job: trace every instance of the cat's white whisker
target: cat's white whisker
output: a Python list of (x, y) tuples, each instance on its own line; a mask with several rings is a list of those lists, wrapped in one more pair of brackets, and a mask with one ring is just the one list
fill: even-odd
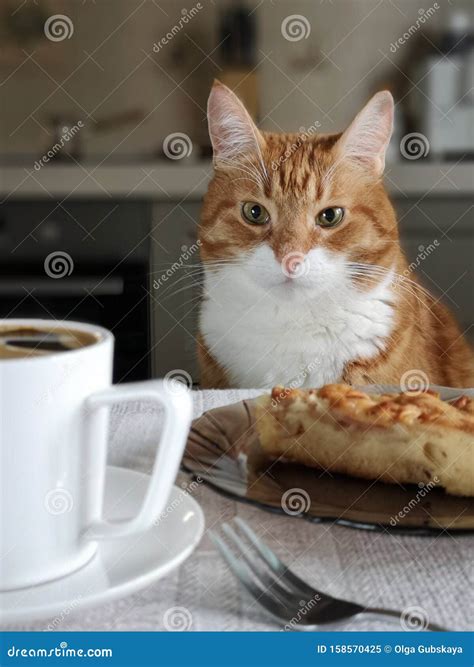
[(191, 304), (192, 303), (195, 305), (201, 304), (200, 303), (202, 299), (202, 294), (200, 293), (188, 300), (182, 303), (178, 304), (177, 308), (182, 308)]
[(385, 275), (391, 272), (393, 272), (393, 277), (392, 281), (395, 283), (402, 282), (406, 284), (410, 284), (414, 290), (417, 290), (430, 300), (435, 300), (428, 290), (415, 281), (411, 280), (405, 275), (394, 272), (393, 269), (389, 269), (377, 265), (350, 263), (350, 265), (374, 274)]
[(249, 180), (253, 181), (258, 187), (263, 189), (265, 177), (269, 177), (267, 173), (264, 177), (252, 161), (241, 157), (237, 159), (220, 158), (220, 163), (230, 169), (240, 171), (247, 174)]
[[(400, 274), (395, 273), (391, 279), (391, 285), (400, 298), (404, 298), (404, 302), (409, 305), (409, 301), (408, 296), (411, 296), (417, 300), (420, 305), (431, 313), (431, 314), (441, 325), (441, 321), (436, 314), (430, 307), (425, 298), (428, 297), (429, 301), (434, 301), (434, 297), (423, 288), (413, 281), (407, 279)], [(389, 274), (389, 270), (375, 265), (364, 265), (360, 264), (358, 269), (349, 269), (352, 276), (362, 278), (367, 280), (371, 278), (378, 281), (381, 277), (385, 277)], [(399, 290), (403, 290), (401, 295)]]
[(194, 283), (189, 285), (183, 286), (176, 290), (170, 293), (164, 294), (163, 296), (163, 300), (168, 300), (172, 298), (185, 291), (192, 289), (198, 289), (202, 290), (204, 287), (204, 283), (198, 284)]

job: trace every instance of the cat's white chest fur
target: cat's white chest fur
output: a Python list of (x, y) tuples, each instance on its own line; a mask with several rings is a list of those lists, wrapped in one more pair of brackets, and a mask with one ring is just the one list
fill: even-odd
[[(393, 308), (390, 304), (392, 297), (388, 280), (377, 285), (370, 291), (360, 291), (343, 274), (343, 264), (335, 261), (321, 250), (313, 251), (312, 267), (304, 285), (290, 284), (278, 276), (265, 251), (257, 252), (245, 260), (245, 268), (230, 266), (216, 273), (206, 272), (206, 296), (201, 312), (201, 332), (211, 354), (225, 370), (232, 385), (238, 387), (267, 387), (279, 384), (294, 386), (320, 386), (327, 383), (340, 381), (345, 365), (352, 360), (374, 358), (384, 346), (393, 326)], [(313, 291), (311, 283), (319, 274), (319, 282)]]

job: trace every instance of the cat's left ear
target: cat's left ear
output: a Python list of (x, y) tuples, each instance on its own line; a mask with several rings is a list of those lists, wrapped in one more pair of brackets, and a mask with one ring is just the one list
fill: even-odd
[(365, 168), (373, 171), (378, 175), (382, 175), (385, 164), (385, 155), (393, 130), (394, 101), (390, 92), (382, 91), (375, 94), (357, 116), (338, 141), (341, 152), (341, 158), (346, 159)]

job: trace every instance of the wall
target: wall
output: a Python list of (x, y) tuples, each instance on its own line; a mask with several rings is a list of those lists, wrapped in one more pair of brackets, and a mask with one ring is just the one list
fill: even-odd
[[(65, 14), (73, 20), (74, 34), (70, 39), (52, 44), (44, 42), (41, 47), (28, 47), (18, 58), (0, 57), (0, 87), (3, 102), (0, 112), (0, 151), (3, 156), (34, 155), (42, 152), (48, 144), (47, 119), (52, 112), (65, 111), (89, 124), (83, 135), (88, 152), (117, 157), (157, 153), (166, 134), (177, 131), (186, 132), (199, 142), (206, 138), (205, 102), (211, 79), (219, 74), (215, 53), (205, 57), (217, 43), (217, 14), (231, 4), (223, 0), (202, 0), (203, 8), (172, 42), (154, 54), (152, 45), (180, 20), (182, 7), (192, 8), (195, 2), (139, 0), (36, 0), (44, 6)], [(417, 18), (421, 7), (412, 0), (256, 0), (245, 3), (257, 16), (260, 36), (258, 69), (261, 91), (261, 115), (263, 128), (290, 130), (320, 122), (322, 131), (332, 131), (345, 125), (373, 91), (385, 85), (407, 55), (407, 45), (393, 55), (389, 47)], [(134, 107), (142, 108), (147, 116), (142, 123), (99, 134), (91, 132), (96, 119)], [(310, 38), (295, 42), (287, 41), (281, 34), (281, 23), (289, 14), (299, 14), (306, 18), (311, 28)], [(432, 30), (446, 22), (447, 14), (453, 6), (469, 6), (467, 2), (439, 0), (440, 9), (430, 19), (427, 29)], [(175, 58), (184, 44), (188, 53), (184, 61), (177, 63)], [(13, 6), (24, 7), (24, 2), (9, 0)], [(393, 66), (384, 55), (393, 59)]]

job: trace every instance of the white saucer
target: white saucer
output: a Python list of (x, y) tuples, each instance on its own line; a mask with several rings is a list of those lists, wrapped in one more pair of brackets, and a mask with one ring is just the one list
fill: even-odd
[[(169, 573), (187, 558), (201, 539), (204, 528), (204, 518), (201, 508), (194, 499), (177, 487), (173, 487), (167, 506), (156, 527), (134, 537), (100, 542), (96, 555), (86, 566), (66, 577), (44, 584), (16, 591), (0, 593), (0, 622), (4, 624), (23, 623), (43, 619), (53, 619), (133, 593)], [(149, 476), (121, 468), (109, 466), (107, 470), (107, 476), (104, 512), (107, 519), (122, 519), (134, 516), (140, 506), (149, 483)]]

